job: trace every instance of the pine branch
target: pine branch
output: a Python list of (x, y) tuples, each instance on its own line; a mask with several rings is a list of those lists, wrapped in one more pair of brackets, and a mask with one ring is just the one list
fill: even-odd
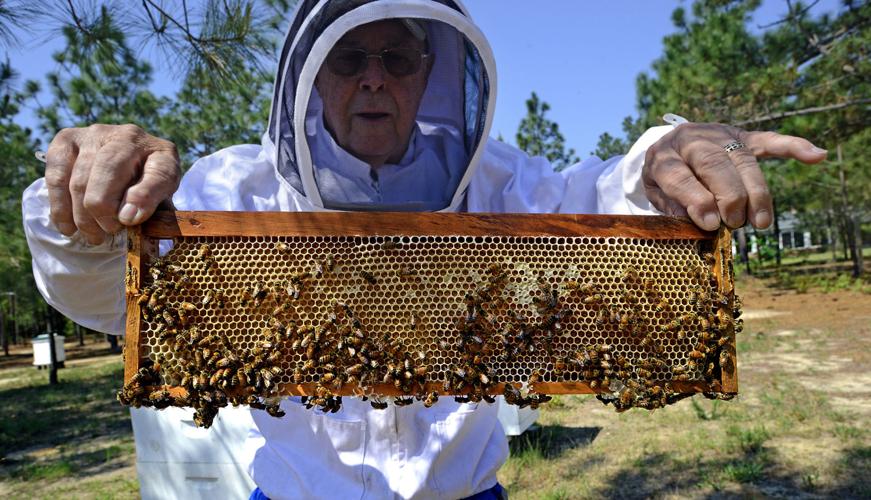
[(754, 125), (784, 118), (795, 116), (799, 116), (837, 110), (861, 104), (871, 103), (871, 98), (866, 98), (840, 103), (806, 108), (798, 110), (787, 111), (765, 115), (733, 123), (733, 125), (741, 127), (748, 125)]

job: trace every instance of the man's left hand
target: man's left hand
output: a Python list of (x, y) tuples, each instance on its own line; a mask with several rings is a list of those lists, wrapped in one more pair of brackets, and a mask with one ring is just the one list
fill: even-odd
[[(759, 229), (771, 225), (773, 211), (772, 198), (763, 174), (756, 159), (769, 157), (790, 158), (811, 164), (820, 162), (826, 158), (826, 151), (801, 138), (769, 132), (753, 132), (722, 124), (686, 123), (676, 127), (647, 150), (642, 176), (647, 195), (656, 208), (669, 215), (689, 216), (701, 229), (716, 230), (722, 222), (732, 228), (741, 227), (748, 221)], [(735, 142), (741, 143), (745, 146), (728, 152), (724, 147)]]

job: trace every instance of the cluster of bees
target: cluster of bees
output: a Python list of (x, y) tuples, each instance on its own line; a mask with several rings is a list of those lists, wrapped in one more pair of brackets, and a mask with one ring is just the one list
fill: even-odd
[[(439, 394), (452, 394), (458, 402), (494, 402), (493, 396), (501, 392), (507, 403), (535, 408), (551, 399), (534, 388), (548, 376), (552, 382), (582, 379), (599, 393), (599, 399), (621, 411), (634, 407), (657, 409), (691, 394), (678, 393), (661, 374), (670, 373), (672, 382), (705, 380), (713, 390), (709, 397), (727, 398), (718, 389), (720, 375), (734, 370), (733, 358), (729, 355), (731, 332), (740, 330), (740, 303), (718, 294), (710, 269), (714, 256), (705, 253), (704, 263), (687, 268), (694, 281), (687, 298), (693, 310), (679, 314), (653, 281), (645, 278), (632, 265), (624, 268), (620, 277), (622, 300), (609, 302), (605, 293), (592, 281), (567, 280), (561, 289), (540, 275), (530, 297), (535, 314), (527, 316), (505, 296), (510, 271), (505, 264), (492, 263), (464, 298), (464, 311), (458, 311), (457, 335), (439, 342), (439, 348), (456, 361), (441, 374), (433, 374), (426, 352), (410, 350), (389, 333), (372, 333), (348, 304), (334, 301), (325, 317), (315, 321), (301, 321), (293, 306), (315, 280), (335, 272), (336, 262), (330, 255), (309, 270), (272, 282), (257, 281), (236, 293), (217, 289), (197, 290), (185, 269), (162, 257), (150, 265), (150, 283), (134, 293), (144, 321), (171, 356), (152, 354), (117, 395), (124, 405), (156, 407), (185, 406), (196, 408), (195, 421), (199, 426), (209, 427), (221, 406), (248, 405), (278, 417), (285, 415), (279, 405), (287, 377), (309, 395), (302, 398), (306, 407), (334, 413), (341, 408), (343, 393), (367, 399), (373, 408), (385, 409), (391, 400), (397, 407), (420, 401), (428, 408), (438, 401)], [(594, 312), (596, 326), (640, 347), (643, 355), (629, 358), (605, 343), (586, 345), (569, 354), (556, 350), (566, 322), (584, 309)], [(208, 332), (199, 315), (231, 308), (244, 314), (257, 314), (270, 318), (253, 345), (235, 345), (225, 334)], [(528, 367), (527, 381), (520, 387), (500, 379), (493, 365), (516, 361), (520, 358), (544, 360), (540, 365)], [(670, 365), (663, 343), (684, 340), (691, 336), (697, 340), (685, 364)], [(208, 243), (197, 246), (194, 255), (202, 270), (212, 272), (219, 270)], [(368, 286), (378, 286), (378, 277), (364, 268), (354, 271)], [(413, 333), (421, 327), (420, 314), (412, 313), (407, 328)], [(380, 249), (386, 253), (396, 249), (401, 244), (387, 239)], [(291, 249), (283, 242), (273, 245), (278, 254), (291, 255)], [(405, 266), (397, 273), (403, 280), (415, 275), (415, 270)], [(646, 317), (644, 310), (654, 310), (660, 318)], [(287, 359), (302, 359), (287, 369)], [(578, 305), (578, 312), (567, 307), (567, 301)], [(436, 379), (441, 380), (441, 391), (434, 390)], [(385, 391), (398, 396), (386, 398)]]
[[(716, 280), (711, 270), (715, 260), (712, 253), (703, 253), (706, 266), (699, 264), (686, 267), (693, 283), (688, 293), (688, 301), (692, 310), (681, 314), (677, 312), (659, 290), (654, 279), (642, 279), (638, 270), (632, 266), (625, 267), (621, 275), (623, 307), (605, 303), (595, 285), (568, 281), (565, 288), (582, 295), (581, 302), (596, 309), (596, 323), (599, 327), (616, 329), (622, 338), (633, 339), (644, 353), (638, 360), (612, 353), (612, 346), (605, 344), (586, 346), (570, 356), (554, 359), (553, 375), (560, 378), (566, 370), (577, 371), (593, 388), (601, 390), (597, 397), (606, 404), (613, 404), (619, 412), (636, 407), (653, 410), (670, 404), (693, 394), (676, 392), (670, 381), (657, 380), (656, 371), (667, 372), (671, 381), (703, 380), (712, 390), (703, 394), (708, 398), (729, 399), (735, 395), (722, 393), (720, 380), (723, 373), (732, 374), (735, 368), (729, 349), (734, 344), (732, 335), (742, 330), (741, 309), (740, 300), (736, 297), (732, 300), (717, 291)], [(685, 364), (669, 364), (663, 341), (683, 342), (691, 333), (697, 338)], [(655, 312), (665, 316), (667, 323), (663, 326), (654, 326), (657, 322), (645, 315), (641, 306), (646, 301)]]

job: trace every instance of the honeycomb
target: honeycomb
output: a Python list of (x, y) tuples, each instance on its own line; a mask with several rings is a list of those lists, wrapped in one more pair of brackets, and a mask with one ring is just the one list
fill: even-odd
[[(719, 319), (732, 326), (731, 296), (715, 300), (699, 300), (731, 290), (731, 274), (716, 271), (715, 260), (726, 266), (726, 253), (713, 238), (661, 239), (657, 237), (617, 236), (419, 235), (341, 235), (289, 236), (264, 235), (174, 236), (171, 248), (159, 257), (144, 255), (140, 269), (127, 278), (130, 303), (170, 275), (177, 284), (162, 297), (162, 307), (195, 323), (200, 335), (221, 338), (230, 351), (244, 353), (263, 345), (264, 336), (279, 330), (313, 331), (330, 321), (336, 324), (339, 308), (347, 312), (369, 337), (392, 338), (416, 364), (425, 366), (427, 390), (451, 393), (446, 383), (466, 358), (472, 333), (463, 333), (463, 324), (480, 311), (488, 347), (475, 356), (489, 369), (487, 392), (497, 393), (502, 384), (541, 386), (549, 393), (600, 392), (589, 386), (590, 378), (578, 363), (566, 363), (587, 350), (606, 347), (611, 359), (624, 361), (629, 368), (655, 356), (659, 361), (645, 378), (658, 383), (675, 382), (675, 366), (686, 367), (682, 380), (690, 392), (716, 390), (719, 372), (692, 358), (697, 346), (709, 342), (705, 318)], [(164, 384), (177, 387), (185, 362), (176, 345), (166, 340), (166, 320), (159, 314), (144, 314), (148, 306), (128, 310), (142, 315), (128, 323), (139, 331), (128, 357), (162, 366)], [(308, 363), (298, 340), (273, 346), (277, 352), (273, 395), (309, 395), (326, 372), (316, 363)], [(505, 351), (528, 323), (547, 325), (547, 337), (507, 355)], [(366, 394), (398, 394), (390, 386), (375, 384)], [(473, 309), (470, 299), (484, 293), (490, 301)], [(501, 285), (481, 290), (498, 271)], [(373, 369), (373, 380), (381, 381), (388, 367)], [(335, 394), (355, 394), (353, 383)], [(722, 336), (734, 349), (733, 341), (724, 330)]]

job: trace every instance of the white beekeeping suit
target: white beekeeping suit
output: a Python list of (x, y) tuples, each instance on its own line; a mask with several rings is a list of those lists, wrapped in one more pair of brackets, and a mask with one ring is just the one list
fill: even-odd
[[(198, 160), (184, 177), (172, 201), (179, 210), (302, 211), (363, 209), (437, 211), (575, 213), (653, 213), (639, 180), (645, 149), (672, 128), (660, 127), (648, 131), (625, 157), (602, 161), (594, 156), (557, 174), (544, 158), (532, 158), (513, 147), (488, 138), (496, 94), (495, 67), (490, 47), (461, 4), (453, 0), (304, 0), (299, 3), (281, 53), (269, 126), (260, 145), (235, 145)], [(269, 498), (345, 498), (372, 497), (462, 498), (492, 487), (509, 450), (493, 405), (458, 404), (446, 398), (427, 411), (420, 404), (378, 411), (358, 399), (345, 398), (341, 412), (333, 414), (305, 410), (293, 397), (281, 403), (286, 416), (278, 420), (261, 411), (252, 411), (257, 428), (249, 441), (252, 456), (251, 475)], [(435, 61), (408, 150), (398, 164), (379, 167), (378, 172), (340, 148), (325, 129), (314, 79), (329, 50), (347, 32), (363, 24), (390, 18), (414, 19), (415, 26), (422, 26)], [(49, 198), (42, 178), (27, 189), (23, 199), (24, 219), (37, 285), (48, 302), (76, 322), (104, 333), (121, 334), (125, 323), (123, 272), (126, 247), (123, 236), (95, 247), (57, 233), (49, 218)]]

